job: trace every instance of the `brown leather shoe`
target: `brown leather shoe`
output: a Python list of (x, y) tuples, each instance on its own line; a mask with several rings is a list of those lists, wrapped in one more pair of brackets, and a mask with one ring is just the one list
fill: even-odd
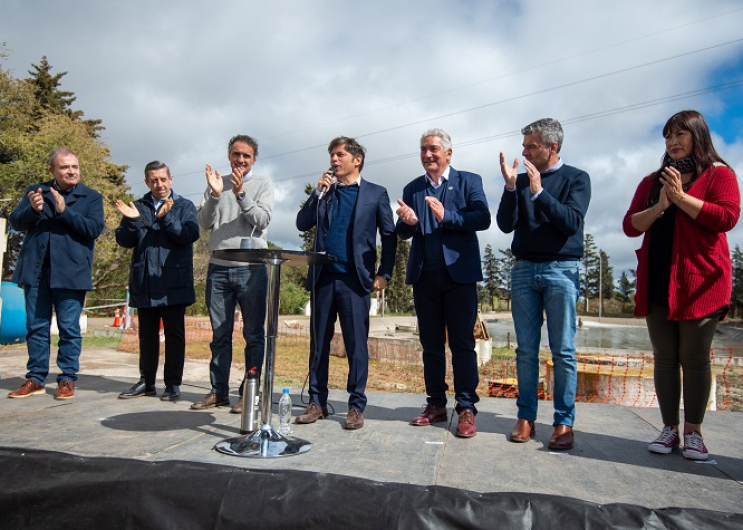
[(355, 408), (350, 408), (345, 423), (344, 428), (350, 430), (361, 429), (364, 425), (364, 418), (362, 412)]
[(193, 403), (190, 408), (193, 410), (203, 410), (216, 407), (226, 406), (230, 406), (230, 401), (228, 396), (221, 396), (211, 392), (209, 392), (202, 401)]
[(523, 419), (519, 419), (516, 425), (510, 434), (510, 441), (516, 443), (524, 443), (535, 437), (535, 425), (533, 421)]
[(470, 409), (464, 409), (459, 415), (459, 419), (457, 428), (455, 434), (457, 437), (468, 438), (475, 436), (477, 433), (475, 422), (475, 417), (474, 412)]
[(7, 398), (23, 398), (28, 397), (33, 395), (37, 395), (46, 393), (45, 386), (40, 385), (34, 381), (29, 379), (18, 389), (9, 393)]
[[(315, 422), (319, 419), (322, 419), (328, 417), (328, 411), (326, 407), (321, 407), (313, 402), (308, 405), (306, 412), (296, 418), (295, 423), (298, 424), (310, 424)], [(362, 421), (363, 424), (363, 418)]]
[(447, 412), (446, 408), (438, 407), (428, 404), (422, 413), (411, 421), (411, 425), (422, 426), (427, 426), (439, 422), (443, 422), (447, 421)]
[(573, 448), (574, 442), (574, 436), (572, 427), (565, 425), (556, 425), (552, 436), (549, 441), (548, 448), (552, 450), (569, 450)]
[(68, 379), (64, 379), (59, 382), (55, 397), (54, 399), (59, 400), (64, 400), (73, 398), (75, 394), (75, 386), (73, 382)]
[(230, 413), (235, 414), (242, 414), (243, 408), (243, 397), (239, 396), (237, 401), (232, 407), (230, 411)]

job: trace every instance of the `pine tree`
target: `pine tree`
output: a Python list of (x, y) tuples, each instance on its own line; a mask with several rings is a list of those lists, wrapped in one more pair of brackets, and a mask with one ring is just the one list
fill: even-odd
[(498, 296), (500, 300), (506, 300), (508, 310), (510, 310), (511, 298), (511, 271), (515, 262), (515, 258), (512, 253), (511, 249), (498, 249), (501, 255), (498, 259)]
[(599, 256), (595, 242), (593, 237), (590, 233), (586, 233), (584, 239), (584, 254), (582, 260), (582, 264), (583, 270), (581, 274), (581, 293), (585, 301), (585, 312), (588, 312), (589, 305), (588, 298), (596, 298), (598, 295), (599, 283), (598, 278)]
[(485, 248), (482, 262), (484, 279), (482, 287), (484, 288), (483, 296), (487, 295), (491, 308), (495, 310), (495, 300), (499, 293), (500, 281), (499, 261), (493, 253), (492, 245), (488, 244)]
[(732, 289), (731, 302), (732, 314), (733, 318), (737, 317), (739, 310), (743, 309), (743, 253), (737, 244), (732, 254), (732, 264), (733, 268), (732, 275), (733, 285)]
[(31, 77), (25, 80), (33, 87), (34, 94), (44, 112), (55, 112), (62, 113), (73, 120), (82, 122), (86, 127), (91, 137), (98, 138), (105, 127), (101, 126), (103, 120), (95, 119), (83, 120), (83, 111), (71, 109), (71, 105), (77, 99), (73, 92), (60, 90), (61, 80), (68, 72), (61, 72), (55, 75), (51, 74), (52, 67), (49, 63), (46, 56), (43, 56), (40, 65), (32, 64), (33, 70), (28, 71)]
[(615, 284), (613, 274), (613, 268), (610, 264), (609, 257), (603, 250), (600, 250), (601, 270), (601, 287), (603, 300), (610, 300), (614, 297), (615, 289)]
[(625, 304), (630, 302), (636, 285), (636, 282), (630, 279), (626, 271), (622, 271), (618, 282), (617, 293), (617, 298)]
[(409, 242), (398, 238), (397, 242), (395, 262), (393, 273), (391, 278), (385, 290), (385, 301), (391, 312), (396, 313), (405, 313), (413, 310), (413, 301), (412, 287), (405, 284), (405, 280), (410, 244)]

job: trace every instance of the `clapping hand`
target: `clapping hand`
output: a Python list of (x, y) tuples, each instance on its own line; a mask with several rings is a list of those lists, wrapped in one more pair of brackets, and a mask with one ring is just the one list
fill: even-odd
[(162, 219), (172, 208), (174, 203), (172, 197), (170, 197), (164, 201), (157, 213), (156, 216), (158, 219)]
[(211, 190), (211, 195), (215, 197), (220, 197), (223, 190), (224, 184), (221, 176), (219, 172), (215, 170), (213, 171), (211, 166), (208, 163), (205, 167), (205, 172), (206, 178), (208, 185)]
[(28, 196), (32, 209), (37, 212), (42, 212), (43, 208), (44, 201), (42, 193), (41, 188), (38, 188), (36, 192), (32, 191), (28, 193)]
[(116, 203), (117, 210), (125, 217), (132, 219), (139, 217), (140, 214), (138, 210), (132, 201), (127, 206), (122, 200), (117, 200)]
[(396, 214), (401, 221), (407, 225), (414, 226), (418, 224), (418, 219), (413, 209), (407, 205), (399, 198), (397, 201), (400, 207), (397, 209)]
[(501, 151), (500, 156), (500, 160), (501, 172), (503, 176), (505, 182), (505, 186), (507, 190), (512, 191), (516, 188), (516, 184), (518, 172), (519, 158), (514, 159), (513, 165), (510, 167), (506, 164), (505, 160), (505, 156)]

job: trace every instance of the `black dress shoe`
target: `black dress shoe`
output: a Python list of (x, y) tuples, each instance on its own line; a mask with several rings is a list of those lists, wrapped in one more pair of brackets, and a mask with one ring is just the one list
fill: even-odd
[(180, 396), (179, 387), (178, 385), (166, 385), (165, 390), (159, 399), (162, 401), (174, 401), (178, 400)]
[(153, 385), (146, 385), (144, 381), (140, 380), (128, 390), (119, 394), (119, 399), (128, 399), (145, 396), (156, 396), (156, 387)]

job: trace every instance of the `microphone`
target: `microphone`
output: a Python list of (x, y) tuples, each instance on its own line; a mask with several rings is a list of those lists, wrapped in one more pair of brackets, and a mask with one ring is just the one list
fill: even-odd
[[(320, 192), (318, 196), (318, 203), (323, 198), (329, 189), (329, 187), (324, 187)], [(329, 170), (331, 173), (334, 178), (336, 174), (336, 168), (332, 166)]]

